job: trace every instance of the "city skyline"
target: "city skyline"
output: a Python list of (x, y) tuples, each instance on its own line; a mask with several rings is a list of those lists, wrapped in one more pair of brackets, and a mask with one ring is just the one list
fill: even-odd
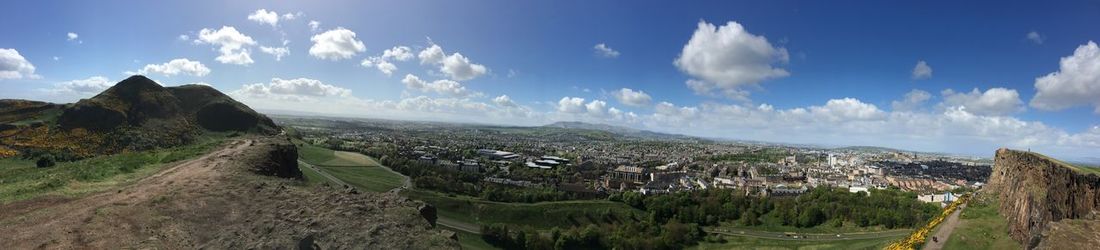
[[(232, 2), (197, 1), (126, 11), (150, 2), (83, 3), (19, 2), (10, 8), (25, 14), (0, 17), (16, 35), (0, 39), (0, 97), (70, 102), (89, 97), (132, 74), (142, 74), (170, 86), (194, 83), (210, 85), (257, 109), (314, 113), (338, 116), (515, 125), (541, 125), (559, 121), (581, 121), (714, 138), (829, 145), (862, 145), (985, 156), (998, 147), (1031, 149), (1075, 161), (1100, 161), (1093, 156), (1100, 147), (1100, 31), (1075, 28), (1099, 21), (1100, 3), (1086, 1), (1028, 5), (933, 2), (886, 7), (873, 2), (839, 4), (727, 3), (720, 7), (641, 2), (628, 7), (613, 3), (566, 2), (555, 4), (499, 2), (350, 2), (338, 8), (322, 4), (278, 2)], [(941, 18), (923, 18), (937, 12)]]

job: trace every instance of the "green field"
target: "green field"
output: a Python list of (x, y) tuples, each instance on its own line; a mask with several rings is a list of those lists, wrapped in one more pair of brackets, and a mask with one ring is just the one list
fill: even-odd
[(722, 236), (726, 243), (700, 242), (698, 245), (688, 248), (700, 250), (707, 249), (808, 249), (819, 250), (836, 249), (851, 250), (868, 249), (881, 249), (892, 242), (905, 236), (889, 238), (850, 240), (820, 241), (802, 240), (779, 240), (748, 237), (732, 236)]
[(331, 181), (330, 181), (311, 168), (306, 167), (304, 164), (299, 164), (299, 170), (303, 173), (303, 177), (308, 185), (310, 186), (326, 184), (331, 184)]
[(487, 224), (502, 223), (527, 226), (537, 229), (549, 229), (553, 227), (567, 227), (605, 222), (600, 218), (602, 213), (607, 212), (613, 213), (619, 219), (641, 218), (643, 212), (622, 203), (599, 200), (585, 200), (531, 203), (509, 203), (486, 201), (474, 197), (452, 196), (436, 192), (417, 190), (405, 190), (403, 194), (413, 199), (425, 201), (437, 207), (440, 216), (472, 224)]
[(377, 166), (368, 167), (364, 166), (351, 166), (343, 167), (321, 166), (322, 169), (331, 175), (349, 184), (367, 191), (376, 192), (385, 192), (402, 186), (403, 177), (397, 175)]
[[(385, 192), (402, 186), (404, 178), (398, 174), (386, 170), (374, 159), (358, 153), (350, 152), (336, 151), (296, 141), (299, 147), (299, 156), (301, 160), (317, 167), (340, 180), (364, 190), (374, 192)], [(308, 182), (313, 183), (323, 183), (324, 178), (308, 167), (300, 166)]]
[(222, 144), (223, 139), (206, 139), (196, 144), (166, 149), (124, 153), (112, 155), (95, 157), (73, 162), (62, 162), (50, 168), (36, 168), (32, 160), (10, 159), (0, 159), (0, 203), (6, 203), (34, 198), (44, 195), (58, 195), (72, 197), (106, 190), (124, 184), (130, 183), (157, 172), (170, 163), (203, 155)]
[(944, 249), (1021, 249), (1021, 245), (1008, 236), (1007, 221), (999, 214), (997, 206), (999, 202), (994, 195), (986, 195), (980, 199), (973, 199), (960, 214), (960, 222), (945, 244)]

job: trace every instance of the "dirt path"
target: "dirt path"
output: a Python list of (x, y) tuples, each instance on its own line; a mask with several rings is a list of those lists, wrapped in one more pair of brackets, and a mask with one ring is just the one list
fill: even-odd
[(171, 191), (182, 185), (193, 186), (207, 185), (220, 173), (216, 170), (232, 156), (242, 151), (252, 144), (252, 140), (237, 140), (218, 150), (192, 160), (183, 161), (160, 172), (112, 192), (110, 191), (61, 203), (48, 204), (30, 211), (14, 211), (10, 212), (0, 211), (0, 236), (0, 246), (7, 246), (11, 249), (26, 249), (43, 247), (72, 249), (95, 248), (103, 248), (107, 245), (98, 245), (93, 239), (108, 237), (121, 241), (136, 241), (128, 228), (105, 226), (95, 220), (96, 215), (112, 207), (122, 207), (131, 206), (158, 197), (171, 195)]
[(950, 236), (959, 223), (959, 217), (962, 210), (966, 208), (966, 204), (963, 204), (944, 220), (938, 227), (936, 233), (926, 239), (926, 242), (923, 249), (928, 250), (937, 250), (942, 249)]

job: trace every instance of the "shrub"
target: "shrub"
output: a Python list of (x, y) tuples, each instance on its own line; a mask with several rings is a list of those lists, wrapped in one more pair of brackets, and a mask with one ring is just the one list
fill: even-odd
[(36, 162), (36, 166), (40, 168), (45, 168), (55, 166), (56, 162), (53, 156), (54, 155), (46, 154), (44, 155), (39, 157), (37, 161)]

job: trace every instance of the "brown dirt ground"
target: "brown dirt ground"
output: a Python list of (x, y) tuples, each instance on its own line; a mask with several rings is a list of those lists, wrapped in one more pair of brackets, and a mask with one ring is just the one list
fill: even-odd
[(75, 199), (47, 197), (0, 206), (0, 249), (33, 249), (203, 248), (228, 249), (253, 248), (293, 248), (304, 245), (331, 248), (403, 249), (451, 249), (459, 247), (447, 232), (433, 228), (416, 210), (418, 203), (391, 193), (354, 193), (323, 187), (307, 188), (300, 181), (252, 174), (246, 164), (264, 156), (281, 139), (271, 138), (248, 138), (235, 140), (223, 148), (193, 160), (184, 161), (133, 184), (110, 191)]

